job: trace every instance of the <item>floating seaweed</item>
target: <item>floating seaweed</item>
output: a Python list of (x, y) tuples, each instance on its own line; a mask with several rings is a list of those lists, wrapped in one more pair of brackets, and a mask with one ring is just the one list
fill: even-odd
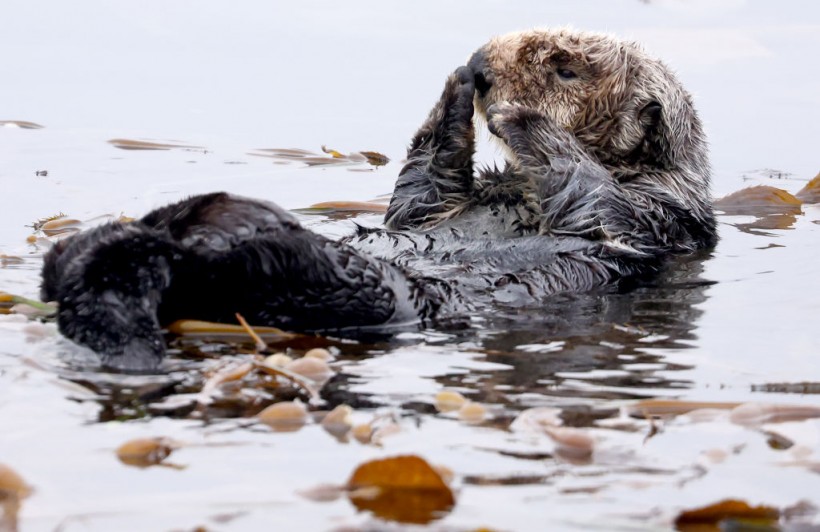
[(820, 172), (818, 175), (813, 178), (799, 191), (795, 195), (797, 198), (806, 203), (820, 203)]
[(306, 208), (295, 209), (294, 211), (300, 214), (313, 215), (320, 215), (327, 216), (333, 219), (347, 218), (357, 216), (363, 214), (384, 214), (387, 210), (387, 205), (383, 203), (371, 202), (343, 201), (328, 201), (314, 204)]
[(160, 142), (129, 139), (118, 138), (107, 140), (108, 143), (117, 148), (125, 150), (162, 151), (176, 149), (191, 151), (204, 151), (205, 147), (176, 143)]
[(346, 154), (323, 145), (321, 149), (323, 155), (308, 150), (293, 148), (274, 148), (256, 149), (250, 152), (249, 155), (272, 158), (282, 162), (299, 162), (308, 166), (327, 166), (331, 165), (338, 166), (368, 164), (374, 167), (385, 166), (390, 160), (386, 155), (373, 151), (365, 151), (353, 152)]
[(681, 512), (675, 519), (675, 525), (678, 530), (724, 530), (728, 529), (737, 530), (775, 530), (780, 513), (776, 508), (764, 505), (752, 506), (744, 501), (733, 499), (727, 499), (714, 504)]
[(439, 472), (426, 461), (416, 455), (404, 455), (367, 462), (357, 467), (346, 484), (349, 499), (357, 509), (369, 511), (380, 518), (403, 523), (426, 524), (440, 518), (451, 510), (456, 502), (453, 493)]
[(742, 231), (756, 234), (759, 230), (788, 229), (796, 222), (796, 216), (802, 214), (802, 203), (801, 199), (782, 189), (766, 185), (758, 185), (735, 192), (715, 201), (715, 207), (725, 214), (734, 216), (738, 215), (753, 216), (757, 219), (750, 223), (736, 223), (735, 226)]
[(28, 121), (12, 120), (0, 120), (0, 127), (14, 127), (22, 129), (41, 129), (45, 127), (41, 125), (33, 122)]

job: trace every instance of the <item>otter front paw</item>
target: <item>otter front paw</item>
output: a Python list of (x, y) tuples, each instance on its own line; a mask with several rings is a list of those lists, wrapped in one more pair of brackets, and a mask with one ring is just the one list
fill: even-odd
[(449, 116), (451, 120), (465, 124), (471, 122), (474, 112), (475, 75), (472, 69), (466, 66), (461, 66), (453, 72), (449, 78), (445, 87), (445, 111)]
[(583, 148), (571, 132), (559, 126), (547, 115), (537, 110), (518, 104), (500, 102), (490, 106), (487, 110), (488, 130), (506, 143), (522, 165), (535, 167), (549, 166), (554, 157), (565, 157), (575, 160), (588, 158)]
[[(433, 170), (432, 180), (437, 182), (443, 176), (458, 176), (458, 185), (467, 188), (472, 177), (472, 158), (474, 150), (474, 131), (473, 126), (475, 82), (472, 69), (462, 65), (447, 78), (441, 98), (431, 112), (426, 122), (417, 133), (408, 152), (408, 159), (415, 162), (428, 160)], [(444, 187), (448, 189), (452, 188), (451, 184), (445, 182)]]
[(547, 119), (543, 114), (533, 109), (521, 105), (504, 101), (491, 105), (487, 110), (488, 129), (491, 133), (504, 141), (517, 155), (523, 150), (529, 150), (537, 123)]
[(473, 70), (463, 65), (449, 75), (439, 100), (431, 111), (427, 119), (415, 135), (408, 151), (408, 159), (422, 160), (434, 154), (434, 164), (444, 168), (463, 169), (470, 164), (473, 151), (473, 130), (472, 119), (474, 112), (473, 100), (475, 91), (475, 83)]

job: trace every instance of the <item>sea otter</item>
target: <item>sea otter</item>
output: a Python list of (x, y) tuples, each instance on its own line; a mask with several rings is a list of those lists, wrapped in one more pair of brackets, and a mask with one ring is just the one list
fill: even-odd
[[(497, 305), (537, 303), (559, 292), (591, 290), (623, 278), (652, 274), (672, 255), (712, 246), (717, 238), (709, 191), (710, 173), (706, 141), (690, 96), (666, 66), (645, 54), (638, 45), (606, 35), (561, 29), (520, 32), (492, 39), (449, 77), (440, 98), (412, 141), (385, 218), (385, 229), (364, 229), (338, 242), (304, 229), (291, 214), (272, 203), (220, 193), (193, 197), (153, 211), (137, 222), (106, 224), (57, 243), (44, 259), (42, 298), (59, 302), (58, 325), (64, 335), (99, 352), (105, 366), (128, 370), (152, 370), (165, 354), (161, 328), (179, 318), (233, 322), (237, 311), (254, 324), (269, 324), (293, 330), (342, 334), (370, 329), (385, 330), (426, 325)], [(504, 168), (474, 169), (474, 113), (485, 120), (489, 129), (505, 146), (508, 161)]]

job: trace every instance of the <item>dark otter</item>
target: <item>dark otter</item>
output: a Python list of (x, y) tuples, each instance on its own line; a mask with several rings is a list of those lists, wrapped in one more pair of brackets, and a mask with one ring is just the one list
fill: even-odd
[[(385, 219), (387, 229), (363, 230), (337, 243), (304, 229), (289, 213), (270, 203), (221, 194), (194, 197), (153, 211), (134, 224), (110, 223), (65, 240), (47, 254), (43, 272), (42, 298), (59, 302), (58, 324), (64, 335), (101, 353), (105, 366), (141, 370), (155, 368), (165, 351), (160, 327), (182, 317), (230, 322), (237, 311), (252, 322), (305, 331), (340, 331), (425, 325), (497, 303), (534, 303), (560, 291), (590, 290), (624, 277), (656, 272), (667, 256), (713, 245), (717, 236), (709, 198), (709, 170), (705, 140), (689, 95), (663, 64), (646, 56), (637, 46), (602, 35), (559, 30), (518, 33), (493, 40), (448, 78), (442, 96), (412, 141)], [(507, 167), (473, 171), (475, 109), (510, 152)]]

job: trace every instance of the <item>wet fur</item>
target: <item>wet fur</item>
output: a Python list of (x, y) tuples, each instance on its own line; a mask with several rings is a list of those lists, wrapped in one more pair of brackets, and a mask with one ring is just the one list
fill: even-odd
[[(493, 40), (448, 78), (440, 99), (413, 139), (385, 218), (386, 229), (364, 230), (335, 242), (302, 228), (291, 215), (274, 204), (220, 193), (194, 197), (154, 211), (135, 223), (105, 225), (61, 242), (45, 256), (42, 297), (59, 302), (58, 326), (66, 336), (99, 352), (106, 365), (131, 371), (155, 368), (165, 351), (160, 328), (181, 317), (232, 322), (237, 311), (252, 323), (274, 325), (295, 330), (342, 333), (365, 328), (390, 329), (428, 324), (502, 304), (533, 304), (559, 292), (591, 290), (625, 277), (647, 275), (659, 270), (667, 256), (710, 246), (715, 242), (715, 226), (708, 195), (709, 173), (706, 144), (690, 98), (666, 67), (645, 55), (637, 46), (606, 36), (561, 30), (520, 33)], [(477, 112), (512, 154), (505, 168), (474, 169), (474, 116)], [(567, 82), (556, 77), (556, 68), (573, 68), (578, 77)]]

